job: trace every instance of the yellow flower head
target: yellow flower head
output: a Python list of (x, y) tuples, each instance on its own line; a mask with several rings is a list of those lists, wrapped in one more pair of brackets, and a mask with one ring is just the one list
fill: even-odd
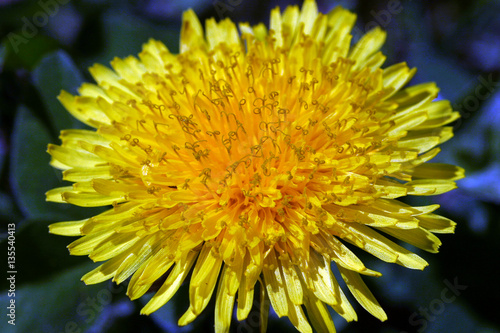
[[(184, 12), (179, 55), (172, 54), (161, 42), (149, 40), (137, 58), (113, 59), (111, 69), (97, 64), (89, 70), (98, 84), (82, 84), (77, 97), (63, 91), (58, 98), (71, 114), (96, 130), (63, 130), (61, 146), (49, 145), (53, 166), (63, 170), (64, 179), (75, 184), (49, 191), (46, 200), (90, 207), (113, 205), (108, 211), (84, 220), (51, 224), (50, 233), (82, 237), (68, 245), (72, 255), (88, 255), (92, 260), (106, 262), (83, 277), (84, 283), (93, 284), (112, 278), (118, 284), (131, 277), (127, 292), (132, 300), (140, 297), (165, 274), (166, 281), (141, 312), (148, 315), (163, 305), (174, 295), (193, 267), (189, 287), (190, 306), (179, 320), (179, 326), (192, 322), (206, 307), (216, 287), (215, 331), (227, 333), (236, 303), (238, 321), (247, 318), (255, 297), (261, 297), (263, 326), (266, 322), (268, 301), (280, 318), (285, 315), (300, 332), (312, 332), (311, 324), (320, 332), (335, 331), (326, 304), (349, 321), (358, 319), (331, 271), (332, 260), (353, 295), (366, 310), (383, 321), (386, 315), (359, 275), (377, 276), (381, 274), (366, 267), (350, 249), (358, 247), (387, 262), (396, 263), (412, 269), (424, 269), (426, 261), (385, 237), (389, 235), (429, 252), (437, 252), (440, 242), (434, 233), (451, 233), (455, 223), (432, 213), (439, 205), (412, 207), (395, 199), (408, 195), (436, 195), (456, 188), (453, 181), (464, 176), (461, 167), (427, 163), (439, 152), (436, 146), (452, 137), (451, 127), (442, 127), (459, 117), (447, 101), (434, 101), (439, 90), (432, 82), (404, 88), (415, 72), (402, 62), (382, 69), (385, 58), (379, 50), (386, 36), (380, 28), (372, 29), (351, 48), (351, 33), (356, 15), (338, 7), (327, 14), (318, 13), (314, 0), (306, 0), (301, 10), (295, 6), (272, 10), (269, 27), (239, 24), (239, 33), (232, 20), (207, 20), (205, 32), (193, 11)], [(256, 282), (261, 283), (261, 295), (253, 295)]]

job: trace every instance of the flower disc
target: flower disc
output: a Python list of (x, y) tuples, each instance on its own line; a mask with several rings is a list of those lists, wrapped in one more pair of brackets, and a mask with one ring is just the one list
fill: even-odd
[[(179, 320), (180, 326), (190, 323), (206, 307), (218, 283), (215, 315), (216, 331), (228, 331), (236, 299), (238, 320), (246, 319), (253, 305), (255, 283), (260, 280), (263, 305), (267, 298), (278, 316), (287, 316), (299, 331), (311, 332), (310, 322), (319, 331), (335, 331), (326, 303), (347, 320), (356, 320), (356, 314), (336, 281), (330, 265), (333, 260), (353, 295), (367, 311), (383, 321), (387, 317), (359, 275), (381, 275), (367, 268), (350, 249), (352, 244), (385, 261), (420, 270), (428, 264), (420, 257), (386, 238), (383, 233), (430, 252), (437, 252), (440, 242), (433, 233), (453, 233), (455, 223), (432, 213), (439, 205), (412, 207), (394, 199), (408, 195), (436, 195), (453, 189), (464, 170), (455, 166), (427, 163), (440, 151), (436, 146), (452, 137), (451, 127), (442, 126), (458, 118), (448, 101), (434, 101), (439, 90), (432, 82), (404, 88), (415, 72), (403, 62), (381, 69), (385, 58), (380, 50), (386, 35), (379, 27), (370, 31), (351, 48), (351, 33), (356, 15), (338, 7), (325, 15), (318, 13), (315, 2), (307, 0), (301, 10), (293, 6), (280, 13), (278, 7), (271, 12), (270, 26), (241, 24), (238, 31), (233, 21), (207, 20), (205, 32), (193, 11), (184, 12), (179, 55), (172, 54), (161, 42), (149, 40), (138, 57), (114, 58), (110, 68), (95, 64), (90, 70), (97, 84), (82, 84), (77, 97), (63, 91), (59, 98), (71, 114), (96, 130), (66, 130), (61, 133), (62, 145), (49, 145), (53, 166), (63, 170), (64, 179), (75, 184), (47, 192), (47, 200), (85, 206), (113, 206), (108, 211), (81, 221), (62, 222), (51, 225), (51, 233), (83, 236), (68, 246), (72, 255), (88, 255), (93, 261), (107, 261), (83, 277), (85, 283), (97, 283), (111, 278), (119, 284), (131, 276), (127, 294), (133, 299), (143, 296), (155, 281), (165, 275), (166, 281), (141, 312), (148, 315), (170, 300), (193, 267), (189, 285), (190, 308)], [(261, 306), (264, 317), (268, 308)]]

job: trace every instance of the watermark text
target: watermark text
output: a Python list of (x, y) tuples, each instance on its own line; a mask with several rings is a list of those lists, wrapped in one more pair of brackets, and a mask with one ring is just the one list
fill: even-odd
[(8, 325), (15, 325), (16, 317), (16, 277), (17, 273), (16, 262), (15, 231), (16, 231), (14, 223), (9, 223), (7, 232), (8, 236), (7, 241), (7, 280), (9, 283), (7, 294), (9, 301), (7, 308)]

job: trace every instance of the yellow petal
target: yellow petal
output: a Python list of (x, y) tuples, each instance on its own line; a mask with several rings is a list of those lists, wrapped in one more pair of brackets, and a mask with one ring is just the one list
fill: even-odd
[(145, 268), (147, 267), (151, 260), (150, 258), (145, 260), (133, 274), (127, 287), (127, 291), (126, 293), (128, 297), (132, 300), (137, 299), (145, 294), (151, 287), (153, 283), (145, 284), (140, 284), (139, 281), (140, 278), (143, 274)]
[(91, 253), (96, 246), (104, 240), (110, 236), (115, 232), (112, 230), (103, 230), (105, 231), (98, 232), (88, 235), (82, 237), (71, 243), (68, 247), (69, 250), (72, 255), (87, 255)]
[(434, 233), (453, 233), (455, 229), (456, 223), (449, 219), (435, 214), (426, 214), (417, 217), (419, 221), (419, 225), (424, 228)]
[(361, 278), (359, 274), (350, 270), (339, 267), (339, 270), (343, 278), (351, 292), (358, 302), (369, 312), (374, 316), (383, 321), (387, 320), (387, 316), (382, 308), (371, 292)]
[(304, 31), (302, 31), (306, 34), (310, 34), (314, 24), (318, 15), (318, 9), (315, 1), (311, 0), (305, 0), (302, 7), (299, 18), (299, 24), (304, 24)]
[(338, 296), (339, 302), (331, 307), (339, 314), (348, 322), (357, 320), (357, 315), (352, 306), (343, 292), (334, 276), (332, 276), (333, 282), (335, 287), (334, 291)]
[(330, 313), (324, 303), (312, 295), (305, 298), (305, 305), (307, 312), (307, 314), (314, 328), (318, 332), (323, 332), (334, 333), (336, 332), (334, 324), (332, 319)]
[(283, 33), (283, 37), (287, 37), (284, 44), (285, 47), (290, 47), (292, 42), (296, 37), (298, 29), (297, 30), (299, 20), (300, 12), (298, 6), (287, 6), (285, 10), (282, 15), (282, 19), (283, 25), (282, 24)]
[(100, 164), (105, 163), (101, 158), (93, 154), (83, 151), (79, 151), (72, 149), (60, 146), (49, 144), (48, 147), (48, 153), (56, 160), (65, 165), (69, 167), (94, 167)]
[(191, 251), (181, 258), (176, 264), (166, 280), (162, 286), (154, 296), (150, 300), (141, 310), (141, 314), (149, 314), (155, 311), (169, 301), (176, 292), (189, 273), (191, 268), (197, 257), (197, 252)]
[(97, 108), (92, 106), (91, 101), (93, 100), (86, 97), (76, 97), (67, 92), (62, 90), (58, 98), (63, 105), (75, 118), (89, 126), (96, 128), (103, 124), (109, 124), (110, 122), (109, 118), (102, 111)]
[(402, 139), (397, 142), (397, 147), (417, 151), (418, 153), (422, 153), (427, 151), (431, 149), (440, 143), (440, 136), (430, 136), (426, 133), (417, 133), (411, 132), (406, 136)]
[(84, 283), (88, 285), (95, 284), (105, 281), (113, 277), (116, 271), (128, 254), (125, 253), (114, 258), (101, 265), (89, 272), (84, 275), (81, 279)]
[(380, 228), (380, 230), (390, 235), (407, 243), (415, 246), (426, 251), (433, 253), (437, 253), (439, 248), (442, 243), (437, 237), (430, 232), (422, 228), (415, 229), (409, 230), (403, 230), (395, 228)]
[(335, 293), (335, 289), (339, 287), (335, 285), (335, 279), (331, 270), (330, 263), (321, 255), (312, 250), (310, 257), (313, 269), (309, 272), (302, 272), (303, 275), (306, 275), (307, 279), (312, 282), (313, 288), (313, 294), (322, 301), (332, 306), (340, 302), (339, 295)]
[(445, 100), (437, 101), (431, 103), (424, 108), (428, 115), (428, 119), (414, 129), (420, 129), (437, 128), (443, 126), (452, 122), (460, 117), (459, 111), (454, 113), (449, 101)]
[(144, 66), (138, 60), (138, 59), (132, 56), (123, 59), (116, 57), (111, 61), (111, 65), (116, 73), (122, 78), (131, 83), (135, 83), (141, 80), (142, 76), (145, 72)]
[(191, 49), (205, 46), (205, 41), (203, 33), (203, 29), (201, 24), (197, 16), (192, 9), (189, 9), (183, 13), (182, 20), (182, 25), (180, 41), (180, 53), (184, 53)]
[(337, 61), (340, 58), (346, 58), (348, 54), (352, 37), (350, 33), (351, 30), (354, 25), (356, 19), (356, 15), (345, 9), (340, 6), (336, 6), (332, 11), (328, 13), (328, 25), (330, 29), (327, 33), (325, 39), (325, 50), (322, 56), (323, 63), (327, 65)]
[(397, 263), (405, 267), (421, 270), (427, 266), (427, 262), (417, 255), (396, 244), (369, 227), (357, 224), (338, 222), (343, 228), (343, 230), (351, 232), (343, 238), (366, 250), (383, 261)]
[(78, 221), (74, 221), (60, 222), (49, 225), (49, 232), (53, 234), (59, 235), (72, 236), (78, 236), (82, 235), (81, 230), (82, 226), (89, 220), (87, 219), (86, 219)]
[(223, 333), (224, 332), (229, 332), (229, 329), (233, 312), (234, 302), (235, 298), (234, 294), (230, 294), (230, 274), (227, 273), (227, 265), (225, 265), (222, 271), (216, 297), (215, 312), (215, 331)]
[(233, 46), (236, 44), (237, 45), (241, 42), (235, 25), (230, 19), (226, 19), (218, 23), (216, 23), (215, 19), (211, 18), (206, 21), (206, 36), (208, 45), (210, 49), (214, 49), (218, 45), (222, 43), (226, 43)]
[(73, 189), (72, 185), (67, 187), (61, 187), (52, 189), (46, 192), (46, 201), (53, 202), (65, 203), (66, 201), (63, 196), (63, 193), (74, 190)]
[(433, 100), (437, 97), (439, 90), (435, 83), (429, 82), (408, 87), (394, 94), (388, 101), (397, 103), (399, 112), (393, 118), (389, 118), (390, 120), (413, 113), (415, 111), (423, 112), (428, 116), (428, 110)]
[(62, 142), (62, 146), (78, 150), (83, 150), (81, 146), (82, 142), (86, 143), (90, 143), (96, 145), (102, 145), (106, 146), (109, 144), (109, 140), (106, 139), (100, 135), (96, 132), (88, 130), (80, 129), (71, 129), (69, 130), (62, 130), (59, 137)]
[(120, 77), (119, 75), (109, 68), (100, 64), (94, 64), (93, 66), (89, 68), (89, 70), (94, 79), (100, 86), (104, 87), (103, 83), (105, 82), (109, 84), (115, 85), (119, 85)]
[(408, 189), (408, 195), (420, 195), (424, 196), (429, 195), (436, 195), (444, 193), (457, 188), (455, 182), (447, 180), (435, 179), (425, 179), (421, 180), (416, 180), (406, 183), (405, 185)]
[(112, 178), (110, 171), (110, 167), (107, 165), (103, 166), (97, 166), (89, 168), (79, 168), (77, 167), (66, 170), (63, 173), (63, 180), (75, 182), (89, 181), (95, 178), (109, 179)]
[(285, 285), (287, 289), (288, 295), (292, 303), (296, 305), (301, 305), (303, 302), (303, 292), (300, 280), (294, 267), (290, 264), (289, 257), (279, 261), (281, 265), (283, 274), (285, 281)]
[(63, 200), (69, 203), (73, 204), (77, 206), (88, 207), (94, 207), (105, 206), (115, 204), (126, 201), (125, 197), (117, 195), (112, 197), (106, 196), (96, 193), (84, 193), (64, 192), (62, 194)]
[(383, 69), (383, 85), (385, 89), (391, 89), (391, 93), (384, 98), (388, 98), (398, 91), (409, 82), (416, 72), (416, 67), (410, 70), (406, 63), (402, 62), (403, 63), (398, 63)]
[(152, 246), (158, 239), (154, 237), (149, 237), (149, 238), (141, 240), (141, 242), (137, 242), (131, 249), (130, 247), (130, 252), (123, 252), (128, 254), (122, 261), (120, 265), (116, 271), (113, 279), (117, 284), (121, 283), (131, 276), (150, 256), (152, 252)]
[[(387, 134), (390, 137), (394, 136), (398, 136), (406, 134), (406, 131), (411, 129), (417, 126), (423, 122), (427, 119), (427, 114), (424, 112), (420, 112), (418, 113), (409, 113), (404, 116), (400, 117), (395, 120), (395, 125), (391, 127)], [(404, 111), (411, 109), (409, 108)]]
[(242, 265), (242, 269), (239, 288), (238, 292), (237, 313), (237, 320), (241, 321), (247, 318), (248, 314), (249, 314), (253, 304), (254, 292), (254, 284), (249, 284), (250, 281), (247, 277), (246, 270), (249, 265), (250, 259), (248, 253), (244, 259)]
[(438, 179), (449, 180), (454, 181), (463, 178), (465, 175), (465, 170), (460, 167), (452, 165), (439, 163), (425, 163), (420, 165), (409, 171), (413, 178)]
[(189, 292), (190, 306), (188, 310), (179, 320), (179, 325), (183, 326), (186, 325), (196, 318), (208, 304), (213, 293), (222, 262), (221, 258), (216, 256), (213, 249), (205, 245), (201, 251), (196, 264), (191, 278)]
[(365, 267), (361, 260), (348, 248), (334, 236), (323, 233), (321, 236), (311, 238), (312, 241), (316, 240), (317, 243), (321, 250), (329, 252), (327, 252), (331, 260), (335, 261), (336, 264), (344, 267), (348, 269), (356, 271), (362, 274), (373, 276), (380, 276), (382, 275), (378, 272), (373, 271)]
[(304, 333), (312, 333), (312, 329), (303, 311), (301, 306), (299, 305), (291, 304), (290, 302), (290, 307), (288, 316), (291, 322), (299, 332)]
[(288, 315), (289, 308), (288, 307), (288, 301), (283, 277), (280, 268), (279, 264), (276, 257), (275, 251), (273, 249), (266, 258), (265, 263), (266, 263), (263, 270), (264, 280), (267, 290), (268, 295), (272, 306), (276, 313), (280, 317)]
[(103, 261), (111, 258), (130, 248), (133, 245), (140, 239), (135, 233), (130, 233), (126, 234), (112, 234), (109, 239), (103, 241), (93, 249), (89, 256), (92, 260), (97, 261)]
[(282, 25), (282, 20), (280, 11), (279, 7), (277, 7), (271, 10), (270, 19), (270, 27), (269, 25), (270, 33), (273, 31), (273, 35), (272, 35), (275, 40), (274, 45), (277, 47), (281, 47), (283, 46)]
[(153, 283), (157, 280), (170, 269), (175, 262), (173, 257), (171, 259), (171, 254), (168, 248), (163, 248), (158, 251), (152, 255), (148, 262), (145, 266), (141, 275), (137, 277), (137, 283), (140, 285), (148, 285)]
[[(92, 83), (84, 82), (78, 89), (78, 93), (82, 96), (96, 98), (100, 97), (111, 103), (113, 100), (107, 96), (104, 90), (98, 85)], [(77, 131), (79, 130), (74, 130)]]
[(364, 61), (370, 56), (379, 51), (384, 42), (385, 42), (386, 34), (381, 28), (377, 26), (361, 37), (352, 50), (349, 55), (349, 59), (356, 61), (353, 69), (358, 69), (364, 67)]

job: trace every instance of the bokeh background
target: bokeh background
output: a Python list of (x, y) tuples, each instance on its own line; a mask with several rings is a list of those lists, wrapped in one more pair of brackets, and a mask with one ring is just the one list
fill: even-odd
[[(162, 40), (173, 52), (177, 52), (182, 10), (192, 7), (204, 22), (207, 17), (230, 18), (235, 21), (268, 22), (268, 11), (278, 5), (299, 4), (303, 1), (203, 0), (170, 1), (166, 0), (123, 1), (103, 0), (42, 0), (32, 1), (0, 0), (0, 218), (2, 270), (7, 273), (7, 231), (9, 223), (15, 223), (16, 251), (16, 326), (8, 325), (7, 308), (9, 299), (7, 278), (0, 279), (0, 332), (96, 332), (209, 332), (213, 326), (213, 300), (205, 312), (191, 325), (179, 329), (175, 323), (187, 308), (187, 286), (183, 286), (171, 302), (149, 317), (139, 315), (139, 311), (151, 295), (132, 302), (125, 295), (125, 287), (108, 282), (86, 287), (79, 278), (95, 266), (87, 257), (70, 257), (66, 248), (73, 238), (48, 235), (48, 224), (58, 221), (80, 219), (94, 215), (98, 210), (46, 203), (44, 193), (51, 188), (62, 186), (61, 174), (48, 166), (47, 142), (57, 143), (60, 129), (83, 127), (65, 111), (56, 98), (62, 88), (73, 93), (83, 81), (92, 81), (86, 68), (96, 62), (106, 64), (116, 56), (136, 55), (144, 42), (151, 38)], [(454, 124), (456, 136), (444, 145), (437, 160), (465, 167), (468, 178), (459, 181), (459, 189), (444, 195), (410, 201), (416, 204), (438, 202), (441, 206), (439, 213), (455, 220), (458, 224), (455, 235), (441, 235), (443, 243), (439, 254), (420, 253), (431, 265), (423, 271), (413, 271), (377, 261), (357, 251), (369, 267), (383, 272), (382, 278), (364, 278), (390, 317), (382, 324), (354, 302), (359, 318), (358, 322), (346, 323), (339, 315), (333, 314), (338, 332), (484, 332), (500, 332), (498, 315), (500, 294), (499, 281), (500, 229), (499, 218), (500, 196), (500, 1), (438, 1), (322, 1), (317, 2), (323, 13), (340, 4), (359, 14), (354, 39), (377, 24), (389, 32), (383, 51), (388, 57), (385, 65), (403, 61), (419, 69), (412, 83), (435, 81), (441, 89), (439, 98), (448, 99), (463, 117)], [(271, 314), (268, 332), (294, 332), (287, 319), (279, 320)], [(231, 332), (257, 332), (252, 316), (242, 324), (233, 319)]]

